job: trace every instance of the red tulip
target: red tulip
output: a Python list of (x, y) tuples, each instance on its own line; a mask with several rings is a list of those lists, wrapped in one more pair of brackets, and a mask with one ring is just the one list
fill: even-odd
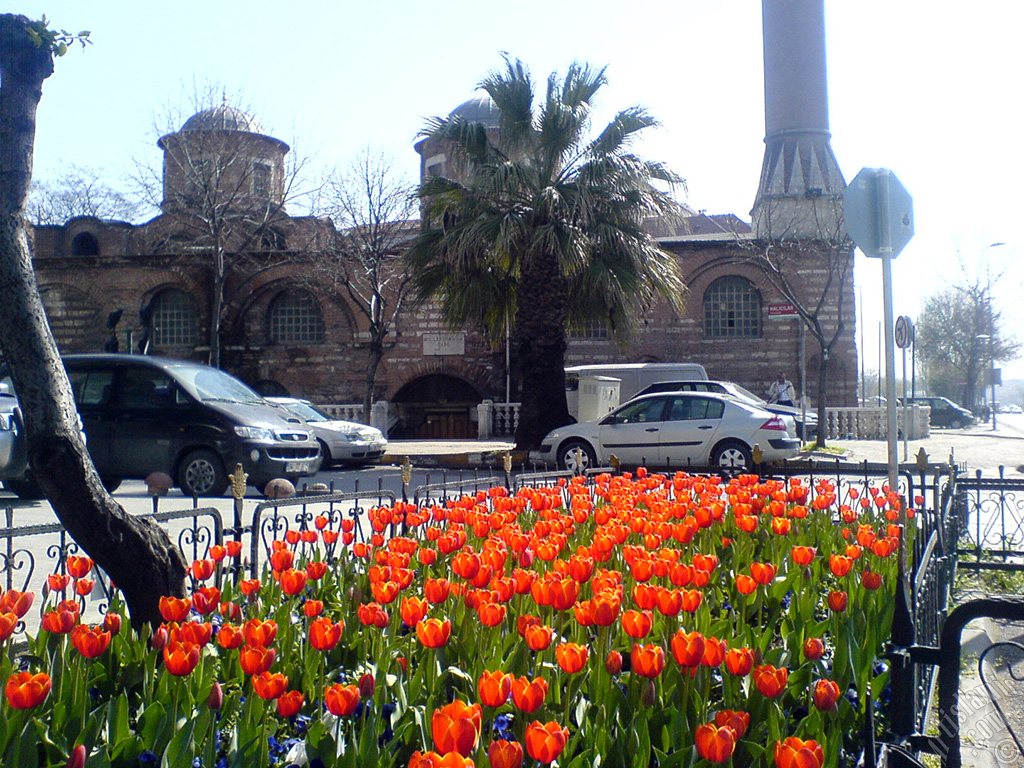
[(186, 620), (191, 609), (191, 600), (188, 598), (179, 598), (171, 596), (162, 596), (159, 601), (159, 609), (164, 621), (171, 622), (182, 622)]
[(358, 616), (362, 624), (366, 626), (374, 626), (382, 629), (388, 626), (389, 620), (387, 612), (377, 603), (359, 604), (357, 611)]
[(375, 677), (369, 673), (365, 673), (359, 677), (357, 687), (360, 693), (361, 698), (372, 698), (374, 694), (376, 685)]
[(803, 645), (803, 654), (806, 659), (814, 661), (821, 659), (824, 656), (825, 648), (823, 641), (818, 638), (808, 638)]
[(16, 614), (12, 612), (9, 612), (0, 614), (0, 642), (9, 639), (13, 634), (18, 624), (19, 620)]
[(9, 590), (0, 594), (0, 613), (15, 613), (19, 619), (24, 617), (30, 609), (34, 600), (34, 593), (30, 592), (21, 592), (17, 590)]
[(170, 640), (163, 650), (163, 655), (166, 669), (172, 674), (178, 676), (187, 676), (195, 669), (200, 659), (201, 651), (198, 645), (186, 642)]
[(829, 567), (833, 574), (838, 577), (842, 577), (848, 574), (852, 566), (852, 559), (843, 555), (831, 555), (829, 561)]
[(623, 664), (623, 658), (621, 652), (612, 650), (614, 651), (610, 651), (605, 661), (605, 668), (608, 673), (612, 675), (617, 675), (621, 672)]
[(521, 768), (524, 757), (523, 746), (517, 741), (497, 740), (491, 742), (488, 748), (488, 757), (491, 768)]
[(525, 638), (528, 646), (534, 651), (541, 651), (548, 648), (553, 638), (553, 632), (552, 628), (546, 625), (537, 623), (528, 626), (525, 631)]
[(304, 615), (309, 618), (316, 618), (322, 614), (324, 606), (323, 601), (312, 599), (307, 599), (303, 606)]
[(71, 632), (78, 619), (78, 614), (69, 610), (57, 610), (44, 613), (41, 622), (42, 629), (55, 634), (66, 634)]
[(66, 590), (71, 581), (71, 577), (66, 574), (54, 573), (48, 575), (47, 580), (48, 589), (53, 592), (62, 592)]
[(87, 756), (87, 751), (85, 746), (81, 744), (75, 746), (64, 768), (84, 768)]
[(217, 634), (217, 641), (220, 646), (226, 649), (231, 650), (239, 648), (244, 642), (244, 635), (241, 627), (230, 624), (223, 624)]
[(869, 571), (863, 571), (861, 578), (861, 582), (864, 587), (869, 590), (876, 590), (880, 588), (882, 584), (882, 575), (878, 573)]
[(748, 648), (742, 647), (730, 649), (726, 652), (724, 660), (727, 670), (732, 674), (738, 676), (745, 676), (751, 672), (753, 665), (753, 652)]
[(758, 666), (754, 673), (754, 680), (757, 688), (765, 697), (775, 697), (780, 695), (784, 691), (788, 677), (788, 669), (783, 667), (777, 668), (771, 665)]
[(777, 573), (777, 566), (766, 563), (752, 562), (750, 566), (751, 575), (758, 584), (767, 585), (773, 581)]
[(484, 671), (478, 681), (478, 691), (480, 700), (485, 706), (498, 707), (504, 704), (508, 699), (512, 691), (513, 675), (497, 671), (493, 672)]
[(848, 603), (848, 594), (844, 591), (830, 591), (828, 598), (828, 604), (831, 610), (837, 613), (840, 613), (846, 610)]
[(723, 763), (729, 761), (733, 754), (738, 736), (735, 730), (728, 725), (720, 727), (713, 723), (706, 723), (699, 726), (695, 733), (695, 744), (699, 755), (704, 759), (714, 763)]
[(685, 667), (697, 667), (704, 658), (706, 642), (704, 636), (698, 632), (684, 633), (680, 629), (673, 637), (670, 643), (670, 647), (673, 655), (679, 665)]
[(288, 678), (282, 674), (278, 673), (263, 672), (252, 677), (253, 689), (259, 697), (268, 700), (276, 699), (286, 691), (288, 683)]
[(725, 642), (714, 637), (705, 637), (705, 651), (701, 662), (704, 666), (713, 667), (719, 667), (723, 663), (727, 647)]
[(823, 749), (813, 740), (803, 741), (795, 737), (789, 737), (784, 741), (776, 742), (774, 753), (775, 761), (777, 768), (822, 768), (824, 760)]
[(112, 636), (119, 634), (122, 627), (122, 616), (116, 612), (108, 612), (104, 617), (103, 626), (105, 630), (109, 632)]
[(328, 651), (334, 648), (340, 640), (344, 627), (344, 622), (333, 623), (329, 617), (320, 617), (311, 622), (308, 635), (310, 645), (317, 650)]
[(751, 577), (744, 574), (738, 574), (735, 578), (737, 590), (740, 594), (747, 595), (751, 594), (757, 589), (757, 582)]
[(297, 715), (301, 708), (304, 702), (304, 694), (300, 691), (295, 690), (283, 692), (277, 699), (276, 709), (279, 716), (288, 718)]
[(548, 683), (544, 678), (540, 677), (531, 681), (524, 676), (512, 680), (512, 696), (515, 706), (525, 713), (532, 713), (541, 707), (547, 695), (548, 689)]
[(76, 555), (69, 555), (66, 562), (68, 572), (73, 578), (77, 579), (85, 577), (92, 569), (94, 565), (93, 560), (86, 556)]
[(829, 711), (833, 712), (837, 710), (837, 704), (840, 694), (839, 686), (833, 680), (816, 680), (813, 693), (813, 701), (816, 708), (821, 711)]
[(556, 647), (556, 658), (559, 665), (566, 673), (573, 674), (580, 671), (585, 667), (588, 656), (588, 648), (575, 643), (562, 643)]
[(441, 578), (429, 578), (424, 581), (423, 591), (425, 599), (432, 604), (436, 604), (444, 602), (448, 597), (450, 593), (450, 584), (447, 579)]
[(400, 612), (403, 622), (409, 627), (413, 627), (420, 621), (426, 617), (429, 607), (428, 601), (421, 598), (413, 597), (407, 597), (402, 600), (400, 607)]
[(349, 716), (355, 711), (360, 699), (358, 688), (354, 685), (343, 686), (339, 684), (334, 684), (325, 689), (324, 700), (329, 711), (336, 716)]
[(451, 628), (451, 622), (448, 620), (442, 620), (435, 618), (430, 618), (421, 621), (416, 624), (416, 630), (417, 636), (424, 647), (431, 648), (438, 648), (443, 646), (447, 643), (450, 636)]
[(626, 634), (635, 639), (641, 639), (647, 636), (650, 632), (653, 625), (653, 619), (651, 611), (647, 610), (643, 611), (631, 610), (627, 610), (622, 615), (621, 622)]
[(653, 644), (645, 645), (634, 644), (631, 655), (631, 665), (632, 671), (644, 677), (653, 679), (661, 674), (665, 664), (665, 651), (661, 646)]
[(456, 699), (449, 704), (434, 710), (431, 721), (431, 731), (435, 746), (441, 754), (456, 752), (463, 756), (468, 756), (474, 749), (480, 736), (482, 720), (482, 710), (479, 704), (469, 705)]
[(297, 570), (292, 568), (288, 568), (280, 573), (279, 581), (285, 594), (294, 596), (299, 594), (305, 589), (308, 578), (307, 573), (303, 570)]
[(199, 559), (193, 561), (190, 568), (191, 573), (194, 579), (198, 581), (203, 581), (207, 580), (213, 576), (215, 572), (216, 565), (214, 559)]
[(242, 631), (247, 645), (254, 646), (267, 647), (271, 645), (276, 637), (278, 629), (277, 623), (273, 620), (261, 621), (258, 619), (251, 619), (242, 624)]
[(31, 709), (42, 703), (48, 695), (52, 686), (52, 681), (47, 673), (40, 673), (34, 674), (26, 671), (12, 674), (5, 685), (5, 695), (10, 705), (16, 709)]
[(534, 759), (542, 763), (549, 764), (558, 758), (566, 746), (569, 734), (568, 729), (560, 726), (554, 721), (544, 724), (534, 721), (527, 726), (525, 738), (527, 752)]
[(793, 546), (791, 552), (791, 559), (795, 565), (805, 566), (810, 565), (814, 558), (816, 553), (816, 548), (808, 546)]
[(722, 710), (715, 714), (715, 724), (720, 727), (727, 726), (731, 727), (736, 733), (737, 739), (741, 739), (746, 733), (749, 727), (750, 721), (750, 714), (742, 711)]
[(273, 664), (276, 657), (276, 653), (274, 649), (262, 646), (250, 645), (246, 645), (240, 650), (239, 657), (240, 666), (243, 672), (248, 675), (257, 675), (268, 671)]
[(207, 704), (208, 708), (215, 711), (219, 711), (223, 707), (224, 697), (223, 687), (219, 681), (213, 683), (213, 685), (207, 700)]
[(98, 626), (92, 627), (80, 624), (75, 626), (71, 632), (71, 643), (85, 658), (95, 658), (105, 652), (109, 646), (112, 635)]

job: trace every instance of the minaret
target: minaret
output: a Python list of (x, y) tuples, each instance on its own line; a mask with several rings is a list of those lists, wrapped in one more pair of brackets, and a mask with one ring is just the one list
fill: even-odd
[(758, 237), (780, 240), (797, 238), (834, 239), (841, 233), (842, 193), (845, 183), (831, 148), (828, 115), (825, 53), (824, 0), (762, 0), (764, 67), (766, 146), (760, 181), (752, 213), (753, 228)]

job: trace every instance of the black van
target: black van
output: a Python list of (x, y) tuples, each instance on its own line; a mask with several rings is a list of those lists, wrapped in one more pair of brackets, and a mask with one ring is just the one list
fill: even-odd
[[(261, 489), (274, 478), (294, 480), (317, 473), (321, 460), (318, 442), (308, 431), (287, 421), (287, 412), (263, 399), (243, 383), (219, 369), (192, 362), (140, 355), (100, 354), (94, 355), (70, 355), (63, 358), (83, 425), (90, 455), (106, 487), (112, 490), (125, 478), (141, 479), (158, 470), (170, 475), (185, 495), (222, 496), (229, 485), (228, 474), (240, 463), (248, 476), (248, 483)], [(20, 496), (39, 496), (31, 477), (3, 478), (4, 486)]]

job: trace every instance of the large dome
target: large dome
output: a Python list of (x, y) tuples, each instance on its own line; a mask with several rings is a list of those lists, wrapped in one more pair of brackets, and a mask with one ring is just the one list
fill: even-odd
[(222, 131), (233, 131), (259, 134), (263, 135), (264, 131), (255, 118), (242, 111), (225, 105), (200, 111), (188, 119), (181, 128), (181, 132)]
[(459, 117), (470, 122), (479, 122), (490, 128), (499, 128), (499, 111), (492, 99), (486, 93), (469, 100), (458, 106), (449, 114), (449, 118)]

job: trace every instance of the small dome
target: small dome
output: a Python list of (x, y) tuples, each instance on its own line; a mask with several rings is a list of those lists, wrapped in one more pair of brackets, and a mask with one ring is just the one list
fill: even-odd
[(470, 122), (479, 122), (490, 128), (499, 128), (499, 110), (488, 94), (484, 93), (465, 102), (449, 113), (449, 118), (459, 117)]
[(259, 134), (263, 135), (264, 131), (255, 118), (242, 111), (225, 105), (201, 111), (189, 118), (181, 128), (181, 132), (196, 131), (233, 131)]

